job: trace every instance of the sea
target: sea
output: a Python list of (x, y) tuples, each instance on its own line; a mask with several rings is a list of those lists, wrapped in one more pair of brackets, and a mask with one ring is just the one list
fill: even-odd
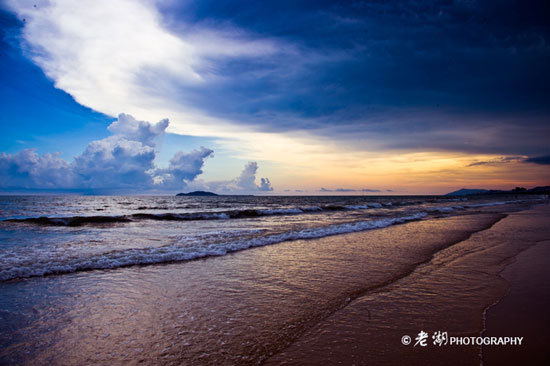
[(459, 197), (441, 196), (224, 196), (204, 197), (182, 196), (0, 196), (0, 364), (115, 364), (119, 363), (170, 364), (259, 364), (286, 347), (320, 320), (371, 290), (385, 286), (407, 275), (436, 252), (494, 224), (508, 212), (524, 210), (548, 201), (545, 195), (509, 195)]
[(299, 239), (309, 239), (380, 228), (435, 216), (461, 214), (493, 206), (535, 202), (540, 196), (526, 198), (508, 197), (489, 198), (407, 197), (369, 197), (361, 196), (339, 197), (290, 197), (244, 196), (187, 197), (177, 196), (2, 196), (0, 200), (0, 280), (68, 273), (82, 271), (191, 260), (211, 256), (222, 256), (232, 252)]

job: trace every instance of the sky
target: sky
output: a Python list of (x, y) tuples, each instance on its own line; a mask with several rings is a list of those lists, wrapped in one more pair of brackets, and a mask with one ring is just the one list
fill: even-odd
[(509, 189), (520, 186), (550, 185), (550, 5), (545, 1), (287, 1), (65, 0), (2, 0), (0, 10), (0, 192), (165, 193), (206, 189), (227, 194), (441, 194), (461, 188)]

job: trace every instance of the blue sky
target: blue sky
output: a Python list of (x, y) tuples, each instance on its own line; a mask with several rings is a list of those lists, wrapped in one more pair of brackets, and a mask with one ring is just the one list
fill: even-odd
[[(2, 102), (2, 111), (0, 118), (2, 129), (2, 134), (0, 138), (2, 151), (15, 152), (23, 148), (33, 147), (42, 153), (56, 151), (61, 146), (65, 146), (63, 153), (68, 158), (80, 152), (82, 146), (88, 142), (90, 137), (97, 138), (106, 135), (105, 127), (113, 118), (96, 112), (75, 102), (73, 98), (65, 92), (54, 87), (53, 82), (46, 77), (41, 69), (24, 56), (19, 43), (20, 31), (23, 24), (12, 15), (4, 11), (0, 15), (0, 19), (2, 31), (0, 62), (0, 94)], [(80, 141), (80, 147), (72, 142)]]
[[(149, 145), (155, 152), (153, 159), (139, 166), (152, 178), (142, 189), (175, 190), (179, 187), (152, 186), (154, 178), (169, 174), (170, 159), (180, 152), (200, 151), (201, 146), (214, 151), (201, 161), (200, 173), (181, 182), (181, 189), (222, 187), (237, 192), (244, 188), (234, 184), (254, 161), (259, 175), (269, 176), (276, 189), (267, 193), (301, 190), (319, 193), (321, 186), (333, 190), (390, 190), (403, 193), (444, 193), (447, 189), (476, 185), (504, 188), (514, 184), (536, 185), (549, 181), (550, 81), (549, 7), (545, 2), (409, 1), (299, 1), (184, 1), (153, 0), (83, 1), (21, 1), (5, 1), (1, 15), (0, 94), (2, 98), (0, 150), (13, 157), (5, 157), (6, 176), (18, 170), (15, 153), (33, 147), (38, 155), (59, 152), (73, 174), (80, 174), (72, 159), (81, 155), (92, 141), (128, 139), (128, 134), (114, 134), (106, 128), (123, 112), (152, 125), (166, 117), (171, 121), (154, 145)], [(74, 188), (92, 189), (97, 179), (74, 178)], [(2, 183), (3, 190), (17, 189), (24, 177)], [(254, 192), (261, 184), (254, 170), (255, 184), (246, 186)], [(26, 171), (25, 180), (41, 181)], [(40, 190), (38, 182), (26, 187)], [(108, 183), (117, 188), (116, 177)]]

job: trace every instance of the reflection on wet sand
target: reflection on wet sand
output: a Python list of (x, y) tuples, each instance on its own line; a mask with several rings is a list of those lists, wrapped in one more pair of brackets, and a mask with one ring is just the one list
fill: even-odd
[[(530, 248), (545, 238), (550, 238), (550, 229), (547, 224), (550, 214), (550, 207), (546, 205), (533, 210), (514, 213), (498, 222), (490, 229), (473, 234), (469, 239), (436, 253), (431, 261), (419, 267), (410, 275), (384, 288), (362, 297), (345, 308), (324, 320), (308, 331), (290, 347), (268, 360), (267, 364), (351, 364), (362, 365), (371, 364), (382, 365), (405, 364), (483, 364), (486, 359), (496, 364), (511, 360), (510, 356), (515, 356), (516, 361), (540, 360), (548, 356), (533, 347), (512, 347), (484, 346), (483, 353), (480, 346), (433, 345), (433, 336), (438, 332), (445, 332), (450, 336), (460, 337), (471, 336), (524, 336), (526, 345), (530, 334), (539, 340), (530, 340), (536, 344), (546, 337), (533, 331), (521, 333), (522, 327), (516, 327), (513, 319), (522, 307), (509, 307), (498, 316), (491, 316), (491, 305), (497, 303), (495, 310), (501, 307), (498, 302), (507, 292), (508, 284), (499, 274), (504, 266), (514, 261), (514, 257), (519, 253)], [(537, 304), (533, 294), (538, 294), (548, 304), (548, 293), (532, 287), (531, 298), (520, 297), (515, 299), (529, 305), (531, 315), (523, 315), (523, 319), (537, 322), (545, 318), (546, 308)], [(523, 278), (533, 283), (539, 283), (545, 276), (546, 267), (538, 265), (538, 275)], [(415, 346), (415, 339), (422, 330), (429, 335), (425, 347)], [(401, 343), (403, 335), (409, 335), (413, 341), (406, 346)], [(516, 282), (515, 292), (529, 286)], [(489, 321), (484, 323), (484, 313), (489, 308)], [(526, 265), (533, 265), (536, 261), (530, 260)]]

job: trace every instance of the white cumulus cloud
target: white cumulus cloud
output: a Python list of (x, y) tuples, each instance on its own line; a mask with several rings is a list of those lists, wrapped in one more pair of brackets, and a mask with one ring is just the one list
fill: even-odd
[(99, 189), (105, 192), (112, 190), (131, 192), (206, 189), (222, 193), (248, 193), (273, 190), (269, 178), (260, 178), (260, 184), (256, 186), (256, 175), (259, 165), (255, 162), (249, 162), (238, 177), (232, 180), (217, 182), (195, 182), (196, 178), (203, 173), (203, 168), (207, 159), (213, 156), (214, 150), (204, 147), (189, 152), (179, 151), (171, 158), (167, 167), (158, 167), (155, 163), (158, 145), (169, 124), (168, 118), (155, 123), (137, 120), (129, 114), (121, 114), (108, 128), (112, 135), (103, 139), (90, 142), (81, 154), (77, 156), (70, 163), (60, 158), (55, 154), (45, 154), (41, 156), (31, 149), (26, 149), (14, 154), (0, 153), (0, 189)]
[(228, 194), (240, 194), (244, 193), (251, 194), (256, 193), (259, 191), (274, 191), (269, 178), (260, 178), (260, 185), (256, 184), (258, 166), (257, 162), (248, 162), (244, 167), (241, 173), (235, 179), (224, 181), (214, 181), (210, 182), (198, 181), (191, 182), (187, 187), (187, 190), (205, 190)]
[(206, 159), (214, 153), (212, 149), (203, 148), (186, 153), (179, 150), (171, 160), (168, 168), (159, 168), (155, 164), (157, 141), (161, 138), (169, 124), (168, 120), (164, 119), (154, 124), (137, 120), (130, 115), (120, 114), (118, 119), (107, 128), (114, 134), (106, 138), (90, 142), (82, 153), (69, 163), (53, 154), (38, 155), (34, 150), (29, 149), (13, 154), (1, 153), (0, 158), (0, 188), (31, 189), (124, 189), (128, 191), (141, 191), (153, 189), (180, 189), (200, 175)]
[(14, 154), (7, 154), (3, 152), (0, 156), (0, 187), (33, 188), (40, 187), (48, 189), (55, 188), (70, 188), (74, 183), (75, 177), (71, 167), (66, 161), (57, 157), (56, 154), (46, 154), (39, 156), (33, 149), (26, 149)]
[(203, 173), (202, 169), (206, 158), (212, 156), (213, 150), (203, 147), (188, 153), (181, 152), (177, 152), (170, 161), (167, 169), (161, 169), (157, 171), (158, 175), (155, 180), (155, 184), (159, 186), (178, 188), (182, 187), (182, 182), (187, 182), (192, 181), (199, 175)]

